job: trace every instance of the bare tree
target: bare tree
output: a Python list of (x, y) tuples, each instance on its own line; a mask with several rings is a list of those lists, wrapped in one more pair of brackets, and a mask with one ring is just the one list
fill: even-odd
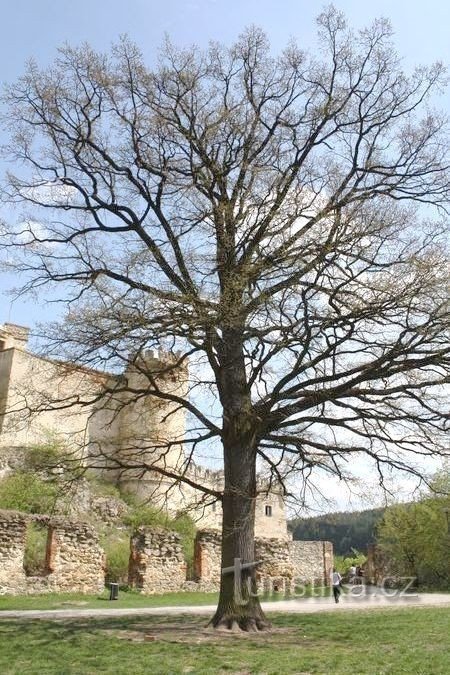
[[(214, 43), (205, 51), (164, 46), (158, 67), (148, 70), (137, 47), (124, 39), (106, 56), (88, 48), (63, 48), (53, 66), (45, 71), (31, 63), (25, 76), (6, 91), (11, 138), (9, 156), (22, 173), (9, 175), (3, 198), (30, 209), (15, 233), (15, 267), (26, 275), (25, 291), (60, 285), (70, 306), (66, 322), (51, 333), (50, 342), (80, 364), (112, 368), (133, 359), (147, 379), (145, 387), (129, 390), (130, 395), (163, 397), (186, 410), (192, 422), (185, 443), (188, 454), (219, 439), (223, 452), (225, 487), (220, 497), (223, 507), (223, 567), (231, 566), (235, 557), (250, 563), (254, 555), (254, 511), (258, 465), (289, 491), (288, 477), (322, 468), (340, 478), (361, 455), (372, 459), (381, 479), (392, 468), (421, 475), (420, 458), (445, 454), (443, 397), (449, 362), (443, 241), (449, 193), (445, 119), (427, 108), (427, 100), (443, 83), (443, 67), (438, 64), (404, 75), (392, 44), (389, 24), (382, 20), (356, 34), (348, 30), (341, 14), (331, 7), (318, 17), (319, 47), (316, 55), (306, 54), (293, 42), (277, 57), (271, 55), (266, 36), (257, 28), (247, 29), (230, 49)], [(268, 625), (254, 594), (255, 570), (248, 570), (247, 605), (235, 604), (232, 576), (224, 575), (213, 625), (261, 630)], [(174, 364), (190, 361), (190, 391), (184, 396), (164, 393), (138, 353), (156, 344), (183, 351)]]

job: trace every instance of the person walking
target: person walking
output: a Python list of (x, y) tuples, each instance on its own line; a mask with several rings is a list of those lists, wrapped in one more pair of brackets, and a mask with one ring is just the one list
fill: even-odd
[(334, 567), (331, 576), (331, 580), (333, 592), (335, 603), (339, 603), (339, 599), (341, 592), (341, 587), (342, 577), (339, 572), (338, 573)]

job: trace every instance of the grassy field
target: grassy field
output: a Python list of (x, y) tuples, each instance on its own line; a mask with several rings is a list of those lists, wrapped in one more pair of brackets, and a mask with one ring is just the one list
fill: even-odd
[[(118, 600), (109, 601), (109, 591), (106, 591), (100, 595), (66, 594), (55, 594), (20, 596), (5, 595), (0, 597), (0, 616), (2, 610), (42, 610), (79, 608), (84, 609), (97, 608), (134, 608), (217, 604), (218, 593), (185, 592), (146, 596), (134, 591), (120, 591)], [(328, 597), (331, 593), (330, 588), (308, 587), (303, 597)], [(275, 601), (284, 599), (283, 594), (274, 594), (268, 597), (261, 596), (262, 601)]]
[(201, 617), (131, 617), (118, 619), (55, 621), (24, 621), (4, 619), (0, 621), (0, 674), (5, 675), (93, 675), (97, 673), (171, 675), (190, 673), (197, 675), (211, 675), (229, 673), (243, 675), (325, 674), (330, 675), (341, 674), (394, 675), (398, 674), (431, 675), (447, 675), (450, 671), (450, 608), (409, 608), (411, 609), (300, 615), (275, 615), (271, 617), (275, 627), (272, 633), (253, 635), (216, 635), (204, 630), (205, 619)]
[(123, 608), (158, 607), (184, 605), (203, 605), (216, 604), (218, 597), (217, 593), (182, 592), (178, 593), (167, 593), (163, 595), (152, 595), (146, 596), (136, 592), (129, 592), (120, 591), (118, 599), (114, 601), (109, 601), (109, 590), (99, 595), (67, 594), (53, 594), (22, 596), (0, 596), (0, 617), (2, 610), (42, 610), (80, 608), (80, 609)]

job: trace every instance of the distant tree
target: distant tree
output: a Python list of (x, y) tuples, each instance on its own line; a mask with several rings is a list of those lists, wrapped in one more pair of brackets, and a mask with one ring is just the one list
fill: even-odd
[(348, 576), (351, 566), (359, 567), (357, 566), (363, 566), (367, 560), (367, 556), (360, 552), (354, 549), (350, 556), (334, 555), (334, 566), (339, 573), (344, 576)]
[(386, 509), (383, 519), (378, 526), (377, 543), (395, 573), (416, 578), (418, 584), (434, 587), (448, 588), (450, 581), (450, 535), (447, 512), (450, 515), (450, 473), (446, 472), (438, 475), (432, 483), (433, 492), (422, 494), (421, 498), (413, 503), (395, 505)]
[[(258, 29), (248, 29), (230, 49), (214, 43), (206, 50), (164, 47), (158, 68), (148, 69), (136, 47), (125, 39), (107, 57), (88, 48), (63, 47), (56, 62), (46, 71), (31, 63), (25, 76), (7, 90), (10, 159), (14, 166), (2, 193), (6, 201), (28, 207), (20, 228), (13, 227), (13, 268), (25, 278), (23, 290), (34, 291), (48, 284), (64, 288), (60, 298), (70, 303), (66, 322), (46, 332), (52, 353), (98, 368), (116, 369), (130, 363), (146, 377), (145, 386), (133, 387), (124, 380), (108, 393), (127, 392), (128, 399), (154, 396), (184, 409), (191, 416), (190, 431), (184, 440), (187, 460), (174, 479), (194, 483), (185, 472), (190, 460), (217, 439), (223, 451), (225, 489), (219, 492), (198, 481), (195, 486), (223, 505), (222, 567), (254, 561), (254, 531), (257, 465), (289, 494), (289, 479), (298, 476), (304, 483), (318, 469), (343, 478), (361, 454), (372, 460), (382, 483), (385, 470), (406, 470), (421, 478), (416, 458), (445, 452), (439, 442), (444, 429), (441, 395), (449, 360), (444, 284), (443, 218), (449, 195), (448, 152), (445, 119), (426, 107), (427, 98), (443, 84), (443, 66), (420, 67), (408, 78), (392, 45), (390, 24), (383, 20), (356, 34), (347, 29), (343, 16), (331, 6), (318, 19), (320, 48), (309, 56), (292, 42), (277, 58), (271, 55), (266, 36)], [(235, 602), (233, 575), (223, 575), (214, 626), (255, 630), (268, 626), (255, 593), (256, 572), (250, 565), (243, 574), (246, 605)], [(190, 361), (189, 391), (186, 397), (161, 391), (155, 371), (146, 367), (143, 350), (161, 345), (183, 351), (168, 370)], [(131, 468), (164, 470), (134, 453)], [(164, 455), (168, 449), (149, 445), (144, 454)], [(423, 219), (423, 206), (437, 207)]]
[(351, 512), (338, 512), (312, 517), (294, 519), (290, 524), (294, 539), (299, 540), (311, 539), (332, 541), (335, 555), (351, 558), (354, 549), (363, 552), (367, 552), (367, 546), (375, 540), (375, 529), (378, 522), (382, 517), (384, 510), (383, 508)]

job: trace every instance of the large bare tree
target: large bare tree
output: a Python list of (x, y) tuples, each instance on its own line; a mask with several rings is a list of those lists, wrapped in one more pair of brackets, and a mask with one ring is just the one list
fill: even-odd
[[(289, 491), (288, 478), (322, 468), (340, 478), (363, 456), (372, 460), (381, 479), (390, 467), (421, 475), (420, 458), (445, 454), (443, 397), (449, 362), (445, 256), (443, 245), (449, 190), (445, 119), (426, 104), (443, 83), (443, 67), (438, 64), (405, 75), (393, 47), (388, 22), (381, 20), (357, 34), (348, 30), (341, 14), (331, 7), (318, 18), (318, 49), (310, 55), (291, 42), (279, 56), (272, 56), (266, 36), (257, 28), (247, 29), (231, 48), (214, 43), (205, 51), (164, 46), (157, 68), (148, 69), (135, 45), (123, 39), (108, 56), (88, 48), (63, 48), (53, 66), (44, 70), (31, 63), (25, 75), (6, 91), (11, 139), (8, 151), (15, 167), (4, 188), (4, 199), (28, 208), (15, 232), (15, 265), (25, 276), (25, 289), (61, 286), (70, 304), (66, 322), (50, 333), (53, 346), (81, 364), (112, 368), (133, 358), (147, 378), (145, 387), (129, 395), (164, 397), (187, 411), (191, 423), (185, 441), (186, 453), (220, 440), (225, 474), (223, 505), (223, 567), (253, 561), (257, 466)], [(235, 602), (232, 575), (224, 575), (214, 625), (258, 630), (268, 626), (254, 591), (255, 569), (249, 568), (245, 605)], [(190, 387), (187, 396), (164, 392), (136, 355), (155, 344), (183, 351), (176, 361), (190, 360)]]

